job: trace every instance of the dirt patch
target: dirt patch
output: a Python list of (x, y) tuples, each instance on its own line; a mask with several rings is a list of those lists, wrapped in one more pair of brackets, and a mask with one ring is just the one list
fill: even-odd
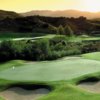
[(41, 97), (47, 94), (51, 91), (51, 88), (49, 86), (43, 85), (14, 85), (12, 86), (11, 86), (7, 89), (1, 92), (0, 91), (0, 96), (4, 98), (6, 100), (36, 100)]
[(79, 87), (86, 90), (90, 92), (96, 93), (100, 93), (100, 79), (95, 77), (90, 77), (92, 78), (89, 78), (82, 80), (78, 83), (78, 87)]

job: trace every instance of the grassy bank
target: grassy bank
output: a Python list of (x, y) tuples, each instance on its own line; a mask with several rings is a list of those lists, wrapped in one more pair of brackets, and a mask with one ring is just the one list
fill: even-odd
[(100, 61), (100, 52), (93, 52), (95, 53), (90, 53), (82, 55), (83, 57), (87, 59), (98, 60)]

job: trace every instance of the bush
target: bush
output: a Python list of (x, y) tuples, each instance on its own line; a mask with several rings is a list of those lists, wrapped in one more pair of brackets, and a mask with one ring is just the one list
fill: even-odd
[(26, 46), (23, 50), (24, 58), (30, 60), (30, 59), (33, 60), (46, 60), (44, 59), (48, 58), (49, 54), (50, 56), (51, 51), (49, 45), (49, 40), (47, 39), (40, 39), (42, 40), (38, 40), (31, 44), (30, 43), (26, 45)]
[(74, 32), (69, 25), (66, 25), (64, 29), (65, 31), (65, 35), (70, 36), (74, 36)]
[(85, 42), (83, 47), (82, 48), (82, 53), (86, 53), (93, 52), (100, 51), (100, 41), (88, 41), (86, 42)]
[(36, 40), (32, 42), (31, 40), (25, 41), (7, 41), (1, 42), (0, 47), (0, 59), (1, 57), (0, 61), (4, 61), (8, 60), (17, 59), (34, 60), (34, 61), (43, 60), (52, 60), (66, 56), (74, 55), (78, 55), (78, 54), (91, 52), (96, 51), (100, 51), (100, 42), (98, 41), (86, 41), (88, 42), (84, 41), (79, 43), (80, 42), (73, 42), (69, 41), (69, 39), (67, 37), (63, 36), (57, 36), (51, 39), (42, 39)]
[(15, 52), (16, 48), (15, 49), (12, 41), (5, 41), (1, 43), (0, 46), (0, 57), (2, 61), (12, 59), (14, 59), (16, 55), (16, 50)]
[(65, 31), (62, 25), (61, 24), (58, 28), (57, 33), (61, 35), (65, 35)]
[(38, 60), (46, 60), (44, 59), (48, 58), (48, 56), (49, 56), (51, 52), (50, 48), (49, 41), (48, 39), (42, 39), (37, 41), (36, 40), (34, 47), (35, 45), (34, 53), (35, 51), (35, 58)]

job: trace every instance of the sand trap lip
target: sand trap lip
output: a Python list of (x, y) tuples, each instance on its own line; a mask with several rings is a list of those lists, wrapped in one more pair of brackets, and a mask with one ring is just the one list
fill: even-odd
[(10, 87), (7, 89), (1, 92), (0, 91), (0, 96), (4, 98), (6, 100), (36, 100), (41, 97), (47, 94), (51, 91), (49, 87), (48, 89), (49, 85), (48, 87), (46, 86), (44, 86), (40, 87), (39, 85), (39, 88), (37, 84), (36, 88), (34, 85), (33, 89), (30, 85), (30, 87), (26, 86), (28, 87), (22, 86), (23, 87), (19, 86), (14, 86)]
[(95, 93), (100, 93), (100, 80), (98, 78), (92, 77), (90, 78), (88, 78), (79, 82), (78, 87), (79, 87), (90, 92)]

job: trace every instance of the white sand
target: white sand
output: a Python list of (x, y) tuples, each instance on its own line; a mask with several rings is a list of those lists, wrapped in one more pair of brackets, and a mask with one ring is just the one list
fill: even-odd
[(25, 90), (21, 88), (17, 87), (13, 87), (15, 88), (11, 88), (4, 91), (0, 92), (0, 96), (2, 97), (6, 100), (36, 100), (42, 96), (43, 96), (49, 93), (50, 91), (48, 89), (42, 88), (34, 90)]

